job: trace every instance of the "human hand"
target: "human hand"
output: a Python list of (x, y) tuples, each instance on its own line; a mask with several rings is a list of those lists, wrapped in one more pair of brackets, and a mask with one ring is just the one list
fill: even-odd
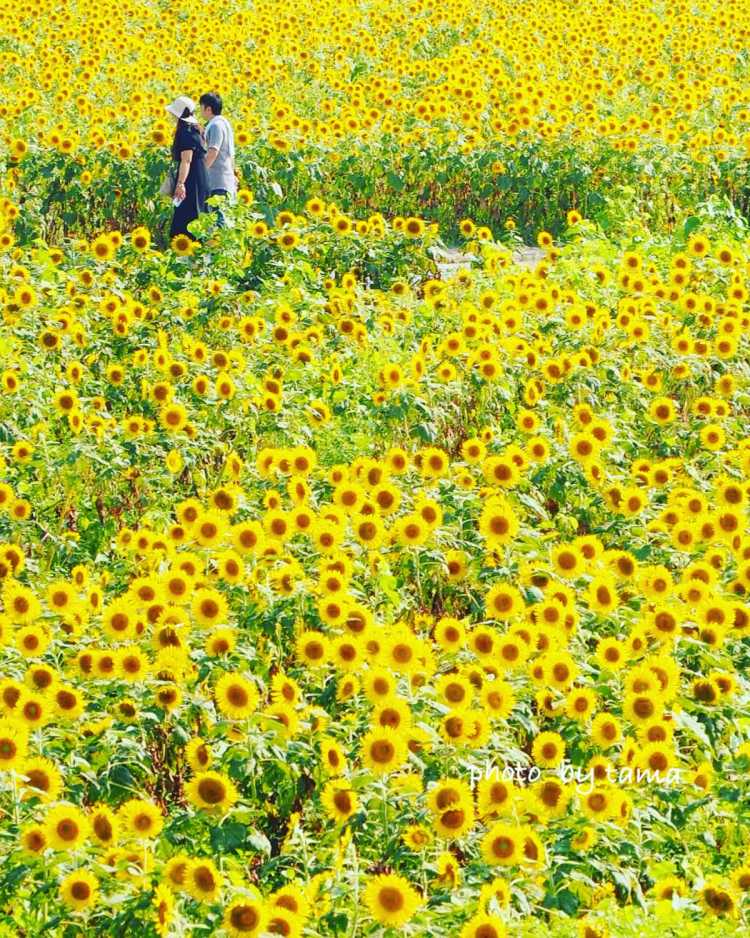
[(186, 197), (186, 193), (185, 184), (178, 182), (175, 187), (175, 191), (174, 193), (175, 197), (182, 200)]

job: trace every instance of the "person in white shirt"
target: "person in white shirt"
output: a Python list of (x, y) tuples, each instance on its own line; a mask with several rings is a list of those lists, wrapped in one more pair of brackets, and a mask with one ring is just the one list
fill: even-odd
[[(222, 114), (222, 99), (217, 93), (205, 93), (200, 98), (202, 116), (207, 120), (204, 130), (208, 151), (204, 161), (208, 174), (209, 197), (217, 195), (233, 201), (236, 197), (237, 189), (234, 160), (235, 156), (234, 136), (231, 124)], [(221, 209), (217, 205), (218, 224), (223, 227), (226, 223)]]

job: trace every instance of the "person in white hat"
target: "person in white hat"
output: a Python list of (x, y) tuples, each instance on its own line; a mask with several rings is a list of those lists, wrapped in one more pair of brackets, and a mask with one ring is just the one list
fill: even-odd
[(188, 96), (179, 96), (165, 108), (176, 120), (176, 128), (171, 150), (172, 158), (177, 165), (177, 175), (174, 196), (179, 202), (175, 207), (170, 228), (170, 240), (179, 234), (185, 234), (195, 241), (195, 237), (188, 229), (189, 223), (197, 218), (200, 213), (207, 211), (206, 200), (208, 193), (208, 176), (205, 164), (206, 148), (202, 131), (195, 116), (196, 104)]

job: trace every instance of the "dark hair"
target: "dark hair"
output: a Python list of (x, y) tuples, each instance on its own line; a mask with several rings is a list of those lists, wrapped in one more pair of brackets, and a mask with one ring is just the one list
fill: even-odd
[(211, 108), (214, 115), (219, 115), (222, 111), (222, 100), (219, 94), (215, 93), (205, 93), (200, 97), (199, 102), (202, 106)]

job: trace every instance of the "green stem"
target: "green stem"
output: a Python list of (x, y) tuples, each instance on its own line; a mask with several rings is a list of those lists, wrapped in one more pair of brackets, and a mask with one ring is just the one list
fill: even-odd
[(354, 907), (352, 927), (350, 935), (350, 938), (355, 938), (358, 930), (359, 918), (359, 896), (360, 886), (359, 869), (358, 854), (356, 846), (352, 840), (351, 846), (354, 856)]
[(387, 852), (389, 845), (388, 803), (387, 801), (388, 795), (388, 785), (385, 775), (381, 781), (381, 809), (383, 828), (383, 838), (384, 850)]

